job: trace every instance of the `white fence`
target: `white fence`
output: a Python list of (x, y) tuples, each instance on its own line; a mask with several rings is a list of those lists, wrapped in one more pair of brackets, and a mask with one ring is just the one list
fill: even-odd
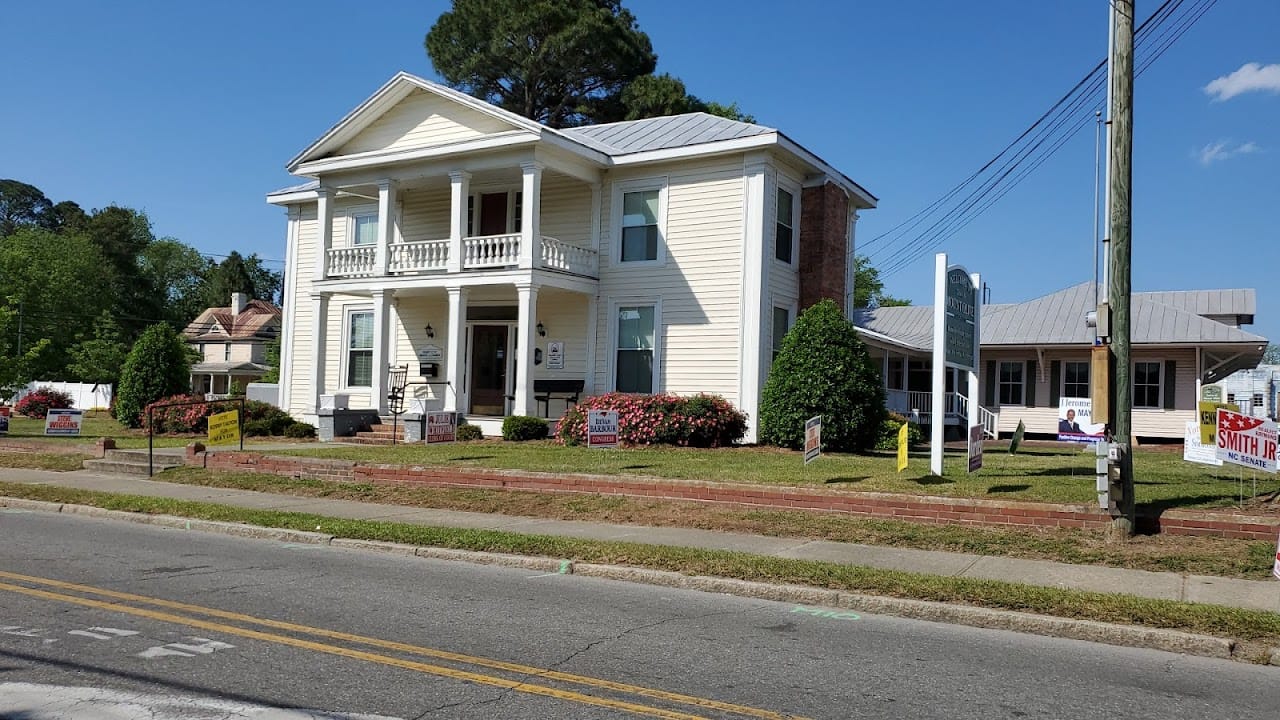
[(110, 407), (113, 397), (113, 386), (108, 384), (99, 384), (44, 381), (33, 381), (24, 389), (20, 390), (11, 398), (11, 402), (16, 404), (22, 397), (38, 389), (47, 387), (57, 391), (66, 393), (72, 398), (72, 408), (85, 410)]

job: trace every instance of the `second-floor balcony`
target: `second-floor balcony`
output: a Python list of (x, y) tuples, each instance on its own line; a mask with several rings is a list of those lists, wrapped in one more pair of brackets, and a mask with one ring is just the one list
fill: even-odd
[[(597, 251), (565, 242), (549, 236), (540, 236), (536, 251), (523, 263), (521, 250), (522, 236), (519, 232), (497, 235), (463, 238), (461, 260), (458, 269), (462, 271), (477, 271), (526, 267), (559, 271), (589, 277), (598, 277), (599, 264)], [(401, 275), (447, 272), (451, 269), (449, 239), (388, 244), (385, 272), (381, 271), (377, 245), (370, 244), (328, 249), (325, 276), (333, 278), (371, 277), (384, 274)]]

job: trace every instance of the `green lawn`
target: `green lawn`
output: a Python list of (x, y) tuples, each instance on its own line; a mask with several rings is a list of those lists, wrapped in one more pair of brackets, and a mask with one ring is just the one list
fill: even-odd
[[(909, 468), (897, 474), (893, 455), (888, 453), (869, 455), (827, 454), (805, 467), (798, 452), (756, 447), (707, 450), (664, 448), (601, 450), (562, 446), (552, 441), (513, 443), (491, 440), (450, 445), (360, 446), (322, 445), (278, 453), (385, 463), (508, 469), (566, 473), (646, 475), (668, 478), (797, 485), (818, 485), (851, 490), (1096, 504), (1094, 468), (1095, 458), (1091, 447), (1031, 446), (1009, 455), (1006, 444), (992, 444), (986, 449), (983, 468), (975, 474), (966, 473), (964, 454), (947, 453), (943, 478), (929, 474), (927, 452), (912, 453)], [(1219, 469), (1184, 462), (1178, 452), (1139, 449), (1134, 457), (1138, 503), (1164, 508), (1232, 506), (1238, 504), (1237, 470), (1232, 465)], [(1258, 475), (1258, 494), (1276, 491), (1280, 484), (1274, 476)], [(1253, 491), (1248, 470), (1243, 473), (1246, 501)]]

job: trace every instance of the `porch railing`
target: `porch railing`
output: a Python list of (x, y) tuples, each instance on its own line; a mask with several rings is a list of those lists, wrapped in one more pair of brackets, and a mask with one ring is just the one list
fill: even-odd
[(548, 236), (542, 236), (540, 257), (543, 267), (591, 277), (598, 277), (598, 253), (594, 250), (570, 244)]
[(375, 274), (376, 257), (377, 251), (374, 245), (361, 245), (351, 247), (333, 248), (328, 251), (327, 275), (331, 276), (344, 277), (360, 277), (371, 276)]
[[(913, 417), (919, 422), (928, 423), (932, 414), (932, 394), (926, 391), (908, 391), (893, 389), (886, 389), (886, 409), (908, 417)], [(944, 406), (945, 420), (967, 420), (969, 416), (968, 398), (958, 393), (950, 392), (945, 395)], [(998, 429), (998, 414), (978, 405), (978, 421), (982, 424), (985, 434), (991, 437), (997, 437)]]
[(463, 242), (463, 261), (462, 265), (464, 269), (473, 269), (515, 266), (519, 263), (521, 234), (508, 234), (465, 238)]
[(432, 240), (422, 242), (398, 243), (390, 245), (389, 271), (397, 273), (442, 270), (446, 268), (449, 252), (449, 240)]

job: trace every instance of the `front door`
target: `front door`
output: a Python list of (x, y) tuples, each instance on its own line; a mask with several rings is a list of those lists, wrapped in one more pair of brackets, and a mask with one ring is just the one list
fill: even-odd
[(508, 327), (500, 325), (475, 325), (472, 329), (471, 385), (470, 390), (471, 412), (479, 415), (506, 416), (508, 349)]
[(482, 194), (480, 198), (480, 220), (479, 235), (484, 236), (501, 235), (507, 233), (507, 192), (498, 193)]

